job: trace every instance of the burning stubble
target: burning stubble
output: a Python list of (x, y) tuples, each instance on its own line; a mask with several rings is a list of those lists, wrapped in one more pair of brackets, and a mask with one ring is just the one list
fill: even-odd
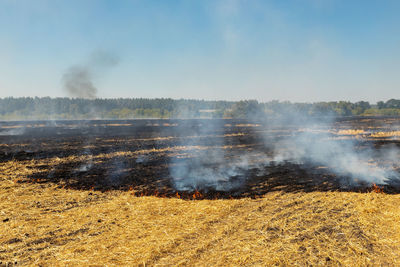
[[(182, 158), (173, 158), (170, 167), (170, 172), (175, 189), (185, 191), (196, 190), (209, 191), (207, 190), (228, 191), (236, 190), (244, 185), (251, 170), (257, 169), (258, 175), (268, 177), (268, 166), (274, 166), (289, 163), (299, 164), (304, 167), (304, 171), (308, 171), (307, 166), (323, 166), (339, 177), (343, 188), (353, 187), (362, 184), (389, 184), (395, 186), (399, 184), (398, 161), (400, 154), (397, 147), (383, 147), (379, 149), (363, 144), (355, 140), (336, 140), (332, 133), (335, 126), (333, 117), (327, 117), (322, 120), (303, 114), (296, 118), (285, 116), (281, 118), (273, 118), (269, 120), (264, 117), (251, 118), (250, 122), (262, 122), (264, 129), (259, 134), (263, 142), (258, 149), (257, 153), (249, 151), (227, 153), (224, 148), (227, 144), (225, 138), (214, 141), (208, 140), (208, 145), (212, 147), (207, 150), (191, 150)], [(199, 136), (223, 132), (223, 125), (217, 120), (200, 124), (198, 128), (191, 126)], [(182, 139), (181, 146), (196, 146), (192, 139)], [(182, 126), (177, 135), (183, 135), (186, 128)]]
[[(207, 142), (208, 149), (191, 149), (179, 157), (172, 157), (170, 164), (170, 173), (174, 187), (179, 191), (193, 191), (197, 190), (206, 191), (212, 190), (221, 191), (228, 191), (239, 190), (245, 183), (250, 169), (258, 168), (264, 172), (263, 167), (269, 164), (268, 159), (259, 161), (259, 154), (247, 151), (241, 152), (229, 150), (230, 144), (228, 144), (223, 136), (225, 122), (222, 120), (190, 120), (184, 123), (183, 121), (178, 125), (176, 133), (180, 141), (179, 145), (186, 147), (196, 147), (199, 143), (199, 139)], [(199, 138), (184, 138), (188, 133), (188, 131), (195, 131), (193, 134)]]
[(282, 140), (275, 145), (274, 152), (275, 156), (273, 160), (279, 163), (286, 161), (302, 164), (307, 163), (326, 166), (329, 170), (338, 175), (350, 178), (350, 183), (365, 182), (369, 184), (375, 183), (380, 184), (384, 184), (390, 179), (397, 177), (399, 175), (392, 169), (378, 164), (378, 161), (384, 159), (383, 161), (394, 161), (386, 156), (390, 154), (387, 149), (382, 149), (378, 151), (368, 147), (364, 148), (358, 148), (356, 142), (352, 140), (334, 140), (330, 134), (324, 133), (301, 132)]

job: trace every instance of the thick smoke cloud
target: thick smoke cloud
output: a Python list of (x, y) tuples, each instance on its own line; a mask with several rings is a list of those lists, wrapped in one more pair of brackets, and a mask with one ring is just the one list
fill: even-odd
[(93, 53), (86, 64), (80, 64), (72, 66), (65, 72), (62, 78), (62, 81), (64, 89), (68, 94), (69, 96), (74, 97), (91, 99), (95, 99), (97, 96), (98, 90), (93, 81), (98, 75), (102, 75), (110, 68), (118, 64), (119, 60), (115, 55), (107, 52), (98, 51), (98, 52)]

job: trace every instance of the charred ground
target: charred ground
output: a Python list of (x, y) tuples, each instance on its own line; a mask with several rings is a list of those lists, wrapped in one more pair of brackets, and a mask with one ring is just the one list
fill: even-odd
[[(137, 196), (153, 195), (163, 197), (178, 197), (188, 199), (199, 198), (204, 199), (258, 197), (273, 191), (297, 192), (328, 191), (343, 191), (366, 192), (371, 190), (371, 185), (362, 181), (355, 183), (348, 177), (335, 174), (327, 168), (311, 162), (303, 162), (299, 163), (286, 161), (280, 162), (270, 161), (267, 165), (262, 158), (273, 157), (272, 145), (280, 139), (299, 130), (296, 126), (279, 124), (271, 126), (268, 122), (249, 123), (245, 120), (230, 120), (176, 120), (64, 121), (50, 122), (42, 121), (20, 122), (1, 122), (0, 143), (0, 162), (26, 162), (26, 168), (33, 171), (17, 181), (21, 183), (52, 183), (64, 188), (102, 191), (117, 190), (130, 191)], [(216, 190), (212, 187), (189, 190), (177, 190), (174, 186), (170, 172), (171, 164), (185, 164), (190, 165), (195, 151), (211, 152), (217, 147), (224, 150), (225, 163), (233, 160), (239, 156), (250, 153), (259, 157), (249, 167), (230, 177), (229, 182), (239, 181), (237, 186), (229, 190)], [(400, 147), (400, 141), (395, 138), (373, 138), (368, 135), (372, 131), (389, 131), (400, 127), (400, 119), (392, 117), (372, 117), (366, 118), (351, 117), (337, 119), (333, 125), (338, 132), (331, 137), (343, 138), (342, 142), (356, 142), (357, 149), (361, 151), (366, 148), (379, 149), (386, 146)], [(398, 180), (388, 178), (388, 184), (378, 185), (387, 193), (399, 193)], [(364, 135), (339, 134), (349, 129), (359, 129), (364, 131)], [(209, 162), (207, 168), (218, 168), (218, 162)], [(224, 126), (213, 128), (213, 124)]]

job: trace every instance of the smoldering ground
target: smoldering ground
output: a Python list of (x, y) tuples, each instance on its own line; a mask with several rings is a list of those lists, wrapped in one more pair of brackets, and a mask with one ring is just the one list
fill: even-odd
[(305, 163), (309, 163), (326, 167), (334, 173), (341, 176), (350, 178), (346, 182), (351, 184), (361, 182), (380, 184), (386, 184), (388, 180), (398, 178), (398, 173), (392, 168), (379, 164), (380, 161), (387, 162), (397, 162), (398, 158), (393, 158), (389, 155), (396, 155), (397, 148), (382, 148), (378, 150), (367, 145), (362, 148), (356, 140), (337, 140), (328, 132), (321, 132), (301, 131), (281, 140), (274, 145), (274, 162), (281, 162), (287, 161), (301, 164)]
[(21, 127), (20, 128), (12, 129), (0, 129), (0, 135), (4, 136), (8, 136), (21, 135), (25, 132), (25, 128)]
[[(355, 139), (342, 140), (335, 135), (334, 123), (336, 118), (330, 114), (317, 118), (305, 114), (297, 113), (288, 110), (279, 112), (283, 116), (270, 118), (261, 113), (252, 113), (247, 122), (254, 124), (259, 123), (264, 126), (258, 133), (262, 143), (258, 145), (257, 151), (242, 151), (235, 155), (226, 153), (226, 139), (222, 138), (212, 144), (208, 144), (211, 148), (206, 150), (194, 149), (180, 158), (173, 158), (170, 167), (170, 171), (174, 186), (178, 190), (203, 190), (232, 191), (236, 190), (245, 184), (249, 173), (257, 170), (258, 175), (266, 176), (270, 175), (268, 166), (282, 165), (282, 169), (288, 163), (303, 166), (306, 173), (309, 166), (318, 166), (322, 168), (326, 168), (332, 173), (341, 178), (341, 187), (346, 188), (361, 185), (383, 184), (399, 185), (400, 178), (398, 170), (399, 150), (396, 146), (376, 148)], [(210, 133), (224, 133), (224, 127), (219, 120), (210, 120), (199, 125), (195, 130), (197, 136), (206, 136)], [(190, 147), (196, 146), (192, 139), (187, 140), (182, 137), (180, 145)], [(181, 128), (178, 132), (183, 134), (185, 129)]]
[[(178, 156), (171, 158), (170, 167), (170, 173), (174, 187), (179, 191), (188, 191), (199, 190), (206, 191), (210, 190), (223, 191), (230, 191), (239, 189), (246, 180), (247, 173), (249, 169), (257, 168), (261, 169), (264, 164), (268, 164), (268, 161), (258, 161), (259, 155), (246, 150), (243, 154), (232, 153), (229, 148), (232, 144), (226, 141), (225, 120), (209, 119), (207, 120), (192, 120), (178, 124), (176, 134), (179, 138), (178, 145), (189, 148), (186, 152)], [(189, 134), (198, 138), (184, 138)], [(190, 133), (187, 132), (191, 129)]]
[[(131, 190), (137, 195), (164, 195), (173, 198), (178, 190), (180, 196), (192, 197), (191, 191), (199, 190), (206, 198), (233, 197), (255, 197), (274, 191), (292, 192), (297, 190), (312, 191), (347, 190), (366, 191), (374, 181), (388, 192), (397, 193), (399, 188), (398, 177), (399, 142), (395, 140), (359, 139), (338, 134), (339, 130), (350, 125), (336, 123), (309, 125), (274, 125), (263, 122), (255, 123), (245, 120), (218, 119), (178, 120), (133, 120), (120, 123), (113, 121), (87, 121), (85, 126), (70, 127), (76, 122), (58, 121), (57, 127), (43, 126), (33, 128), (27, 127), (26, 132), (10, 141), (9, 136), (0, 136), (0, 143), (4, 142), (0, 156), (2, 162), (13, 160), (32, 166), (33, 173), (27, 178), (28, 180), (53, 183), (70, 188), (87, 190), (91, 188), (95, 190)], [(350, 129), (354, 129), (360, 123), (354, 123)]]
[[(280, 112), (281, 116), (269, 117), (262, 113), (252, 112), (247, 118), (240, 120), (206, 119), (186, 119), (194, 116), (185, 109), (181, 110), (182, 119), (167, 122), (168, 127), (163, 127), (164, 122), (145, 122), (131, 121), (132, 125), (142, 125), (133, 127), (118, 127), (117, 133), (104, 125), (108, 124), (94, 121), (84, 121), (69, 123), (64, 126), (61, 122), (42, 127), (23, 127), (26, 132), (20, 133), (20, 138), (34, 134), (41, 137), (54, 138), (54, 134), (64, 136), (70, 132), (80, 136), (79, 147), (74, 148), (77, 154), (83, 155), (84, 160), (74, 167), (73, 176), (83, 177), (89, 174), (94, 178), (105, 179), (104, 186), (119, 188), (134, 178), (131, 174), (135, 172), (135, 177), (141, 176), (134, 171), (152, 159), (146, 154), (136, 156), (134, 163), (122, 153), (117, 161), (111, 161), (103, 166), (106, 171), (99, 172), (94, 158), (97, 153), (112, 153), (126, 149), (122, 144), (124, 139), (116, 141), (99, 148), (100, 140), (109, 134), (121, 134), (128, 136), (143, 135), (143, 127), (152, 127), (157, 130), (148, 134), (152, 137), (159, 136), (166, 136), (171, 142), (168, 146), (186, 148), (180, 153), (172, 154), (159, 162), (167, 166), (169, 173), (160, 172), (160, 176), (169, 178), (174, 189), (178, 191), (239, 191), (246, 187), (246, 183), (255, 175), (268, 180), (280, 169), (297, 165), (304, 170), (304, 175), (315, 176), (314, 170), (318, 167), (324, 168), (342, 179), (342, 188), (348, 188), (362, 184), (389, 184), (400, 188), (399, 177), (399, 165), (400, 153), (395, 141), (388, 145), (376, 147), (374, 142), (365, 142), (360, 139), (348, 138), (338, 135), (337, 118), (330, 116), (317, 118), (288, 110)], [(243, 143), (240, 139), (241, 132), (249, 133), (242, 126), (247, 124), (257, 138), (254, 142), (248, 139)], [(21, 156), (36, 155), (44, 148), (38, 145), (34, 147), (24, 147), (25, 154), (21, 152)], [(150, 148), (158, 149), (166, 146), (163, 139), (150, 141)], [(4, 133), (19, 125), (6, 125)], [(64, 152), (54, 151), (53, 155), (62, 156)], [(230, 135), (235, 136), (235, 143), (231, 143)], [(5, 134), (3, 140), (10, 141), (10, 137)], [(389, 132), (395, 125), (386, 125)], [(54, 170), (47, 179), (54, 179)], [(4, 157), (10, 157), (14, 151)], [(253, 146), (246, 146), (251, 142)]]

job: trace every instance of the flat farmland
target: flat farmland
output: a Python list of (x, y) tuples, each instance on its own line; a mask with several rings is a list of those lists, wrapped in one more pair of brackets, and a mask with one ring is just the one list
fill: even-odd
[[(375, 117), (363, 118), (351, 117), (318, 124), (258, 122), (239, 120), (124, 120), (0, 122), (0, 260), (3, 265), (161, 265), (225, 266), (230, 265), (348, 265), (396, 265), (400, 263), (400, 220), (398, 168), (400, 140), (400, 119), (393, 117)], [(333, 150), (329, 155), (319, 151)]]

